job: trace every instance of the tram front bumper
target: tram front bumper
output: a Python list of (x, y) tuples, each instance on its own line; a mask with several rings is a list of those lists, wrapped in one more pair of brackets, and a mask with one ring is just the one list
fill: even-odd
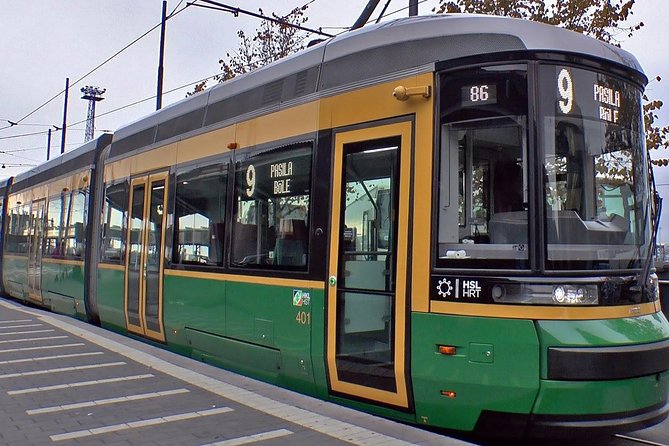
[(562, 437), (580, 437), (584, 436), (628, 432), (648, 427), (661, 422), (669, 415), (669, 371), (655, 375), (637, 378), (611, 381), (586, 381), (574, 382), (542, 380), (536, 403), (530, 414), (514, 414), (483, 410), (474, 431), (484, 435), (549, 438)]
[(533, 436), (579, 436), (593, 433), (600, 434), (627, 432), (647, 427), (660, 422), (669, 415), (669, 371), (636, 378), (605, 381), (556, 381), (542, 380), (537, 400), (530, 419), (528, 435)]

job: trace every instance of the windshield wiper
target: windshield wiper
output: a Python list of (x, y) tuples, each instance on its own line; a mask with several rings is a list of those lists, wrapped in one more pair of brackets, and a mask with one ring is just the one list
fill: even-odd
[(662, 199), (656, 189), (654, 178), (652, 171), (652, 167), (650, 167), (650, 181), (651, 191), (653, 198), (653, 202), (655, 209), (655, 213), (652, 224), (653, 224), (651, 235), (644, 257), (643, 256), (644, 261), (642, 271), (638, 278), (637, 286), (641, 289), (648, 283), (648, 279), (650, 275), (654, 249), (660, 221), (662, 206)]

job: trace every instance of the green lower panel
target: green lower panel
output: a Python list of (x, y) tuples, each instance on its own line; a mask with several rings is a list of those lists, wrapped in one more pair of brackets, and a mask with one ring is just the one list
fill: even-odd
[(53, 311), (84, 319), (86, 316), (84, 301), (84, 274), (83, 265), (74, 265), (62, 264), (54, 262), (42, 262), (42, 291), (45, 305), (51, 308)]
[(97, 294), (98, 308), (102, 325), (107, 328), (117, 331), (124, 331), (126, 327), (124, 312), (124, 271), (104, 268), (98, 268), (97, 273)]
[[(320, 388), (316, 384), (315, 371), (323, 376), (322, 355), (314, 365), (313, 357), (324, 351), (323, 322), (323, 291), (270, 285), (245, 283), (193, 277), (185, 277), (166, 274), (164, 284), (164, 322), (168, 345), (190, 350), (201, 359), (308, 394), (315, 394), (325, 388), (325, 379), (320, 380)], [(312, 353), (312, 329), (317, 329), (321, 335), (315, 337), (316, 344)], [(275, 359), (270, 352), (276, 352), (279, 356)], [(294, 299), (297, 293), (303, 299)]]
[[(412, 317), (412, 381), (416, 407), (416, 418), (419, 423), (462, 430), (473, 430), (482, 410), (524, 414), (530, 413), (539, 389), (539, 343), (533, 321), (449, 316), (445, 315), (414, 313)], [(438, 345), (456, 346), (456, 354), (451, 357), (438, 352)], [(442, 395), (442, 391), (455, 392), (455, 398)]]
[(629, 412), (650, 407), (666, 401), (669, 390), (669, 371), (661, 374), (632, 379), (610, 381), (588, 382), (571, 382), (543, 380), (533, 413), (539, 415), (576, 415), (609, 414)]
[(281, 354), (279, 350), (260, 346), (186, 329), (186, 334), (189, 343), (193, 348), (192, 356), (196, 359), (216, 364), (243, 374), (256, 376), (270, 382), (276, 382), (281, 373)]
[(28, 280), (27, 275), (27, 269), (28, 259), (26, 258), (5, 257), (3, 260), (2, 270), (3, 276), (3, 282), (5, 287), (5, 291), (12, 297), (23, 300), (27, 299), (26, 285)]

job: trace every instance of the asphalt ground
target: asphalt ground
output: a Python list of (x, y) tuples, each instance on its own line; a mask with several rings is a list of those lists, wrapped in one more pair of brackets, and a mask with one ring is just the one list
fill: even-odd
[(28, 307), (0, 298), (0, 446), (47, 445), (148, 445), (224, 446), (249, 444), (270, 445), (461, 445), (465, 442), (322, 401), (222, 370), (71, 318)]

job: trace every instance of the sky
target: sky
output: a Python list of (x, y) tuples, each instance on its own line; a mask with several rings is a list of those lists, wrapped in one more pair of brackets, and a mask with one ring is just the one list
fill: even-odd
[[(80, 89), (86, 85), (107, 89), (96, 109), (96, 137), (103, 131), (113, 131), (154, 111), (160, 32), (156, 29), (80, 81), (85, 75), (160, 22), (162, 0), (0, 0), (0, 123), (0, 178), (14, 175), (46, 160), (47, 130), (62, 124), (65, 80), (69, 77), (71, 86), (67, 114), (66, 150), (72, 150), (83, 143), (88, 102), (82, 99)], [(183, 99), (194, 83), (219, 72), (218, 60), (238, 47), (237, 31), (241, 29), (251, 34), (260, 23), (258, 19), (189, 5), (167, 23), (164, 70), (164, 92), (174, 91), (163, 95), (163, 106)], [(662, 82), (651, 81), (646, 89), (649, 95), (665, 102), (658, 124), (669, 125), (669, 58), (665, 57), (669, 31), (662, 12), (668, 0), (636, 0), (631, 23), (641, 21), (646, 25), (631, 38), (620, 36), (621, 46), (637, 57), (649, 78), (662, 77)], [(336, 34), (354, 23), (368, 0), (314, 0), (307, 11), (308, 21), (305, 26)], [(263, 8), (265, 13), (284, 14), (310, 0), (237, 1), (225, 0), (229, 4), (253, 11)], [(669, 207), (669, 167), (656, 169), (656, 182)], [(393, 0), (388, 8), (389, 18), (407, 16), (408, 0)], [(660, 241), (669, 243), (669, 209), (661, 222)], [(419, 4), (419, 14), (429, 14), (440, 1), (424, 0)], [(52, 157), (60, 153), (61, 131), (54, 131), (51, 147)], [(192, 0), (168, 0), (168, 11), (179, 10)], [(655, 152), (653, 158), (669, 157), (669, 153)], [(381, 1), (373, 17), (377, 16), (385, 2)], [(10, 126), (10, 121), (20, 125)]]

